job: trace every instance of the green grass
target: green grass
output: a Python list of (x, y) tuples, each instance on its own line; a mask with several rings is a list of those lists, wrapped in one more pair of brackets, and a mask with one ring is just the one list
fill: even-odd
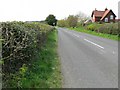
[(62, 78), (60, 66), (60, 63), (57, 51), (57, 39), (58, 41), (57, 35), (57, 31), (55, 30), (49, 33), (48, 38), (45, 44), (42, 48), (40, 52), (39, 54), (38, 52), (38, 57), (33, 61), (32, 61), (30, 66), (28, 67), (25, 65), (21, 68), (19, 73), (17, 74), (19, 75), (15, 75), (13, 80), (10, 82), (11, 86), (15, 87), (28, 88), (61, 88), (62, 86)]
[(68, 28), (71, 30), (75, 30), (76, 31), (85, 33), (90, 34), (101, 37), (109, 39), (116, 40), (118, 41), (118, 36), (116, 35), (107, 34), (101, 33), (97, 33), (97, 32), (84, 29), (84, 27), (79, 27), (77, 28)]

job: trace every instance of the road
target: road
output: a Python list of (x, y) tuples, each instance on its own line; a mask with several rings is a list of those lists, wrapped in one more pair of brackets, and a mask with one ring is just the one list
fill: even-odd
[(64, 81), (63, 82), (63, 87), (66, 88), (118, 88), (118, 42), (116, 41), (111, 40), (87, 34), (78, 32), (72, 30), (68, 30), (64, 28), (58, 28), (58, 50), (61, 61), (62, 72)]

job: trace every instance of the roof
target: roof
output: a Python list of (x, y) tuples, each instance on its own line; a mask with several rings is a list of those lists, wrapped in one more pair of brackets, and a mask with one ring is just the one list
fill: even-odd
[(92, 16), (95, 15), (95, 17), (102, 17), (105, 11), (99, 11), (95, 10), (95, 12), (94, 10)]
[(92, 18), (94, 14), (96, 18), (97, 17), (101, 17), (100, 21), (101, 20), (102, 20), (107, 16), (109, 12), (112, 12), (114, 16), (116, 17), (116, 16), (113, 12), (114, 11), (110, 10), (106, 9), (105, 11), (101, 11), (95, 10), (93, 11), (91, 16)]
[(106, 10), (102, 18), (100, 19), (102, 20), (106, 17), (109, 12), (112, 12), (114, 16), (116, 17), (116, 16), (113, 12), (112, 10)]

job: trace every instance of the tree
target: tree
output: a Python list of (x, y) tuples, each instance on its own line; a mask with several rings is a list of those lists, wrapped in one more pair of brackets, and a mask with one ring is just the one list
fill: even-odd
[(63, 20), (58, 20), (57, 25), (60, 27), (68, 27), (68, 24), (66, 19), (61, 19)]
[(67, 20), (69, 27), (73, 27), (73, 28), (77, 26), (78, 19), (77, 16), (71, 15), (70, 14), (68, 18), (67, 19)]
[(78, 18), (78, 22), (81, 22), (82, 23), (87, 20), (91, 18), (89, 17), (85, 14), (86, 13), (80, 12), (76, 15)]
[(45, 22), (46, 20), (47, 24), (54, 26), (56, 26), (57, 20), (55, 16), (51, 14), (46, 18)]

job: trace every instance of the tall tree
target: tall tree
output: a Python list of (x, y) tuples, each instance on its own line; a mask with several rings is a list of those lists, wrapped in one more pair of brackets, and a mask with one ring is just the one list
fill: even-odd
[(77, 26), (78, 19), (77, 16), (71, 15), (70, 14), (68, 18), (67, 19), (67, 20), (69, 27), (73, 27), (73, 28)]
[(51, 14), (46, 18), (45, 22), (46, 21), (49, 25), (56, 26), (57, 22), (57, 20), (55, 16)]

